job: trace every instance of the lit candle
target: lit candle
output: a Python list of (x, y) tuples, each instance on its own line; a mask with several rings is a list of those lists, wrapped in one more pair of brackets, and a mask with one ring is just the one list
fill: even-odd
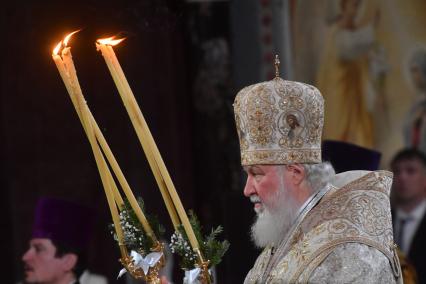
[[(100, 49), (119, 92), (125, 107), (129, 115), (148, 160), (152, 157), (154, 161), (150, 162), (151, 168), (154, 171), (152, 164), (156, 165), (166, 186), (186, 233), (194, 251), (199, 251), (199, 245), (190, 222), (179, 197), (169, 174), (159, 151), (135, 98), (111, 45), (118, 43), (122, 40), (117, 40), (113, 41), (110, 37), (108, 40), (98, 40), (97, 45), (99, 51)], [(167, 201), (165, 206), (168, 206)]]
[[(54, 51), (53, 58), (68, 91), (70, 95), (76, 94), (77, 101), (79, 106), (78, 109), (79, 116), (82, 122), (94, 154), (106, 195), (115, 228), (119, 242), (123, 243), (123, 235), (120, 223), (118, 211), (116, 206), (111, 188), (110, 180), (107, 175), (106, 163), (101, 161), (103, 158), (95, 137), (90, 119), (86, 110), (84, 98), (82, 102), (80, 95), (78, 96), (78, 91), (81, 90), (77, 79), (75, 81), (69, 68), (72, 62), (71, 55), (68, 48), (64, 48), (62, 52), (62, 59), (58, 54), (61, 45), (58, 45)], [(73, 32), (64, 39), (64, 44), (66, 44)]]
[[(99, 142), (103, 148), (105, 154), (118, 179), (127, 198), (138, 219), (141, 223), (144, 230), (151, 238), (154, 242), (157, 240), (153, 231), (139, 205), (116, 160), (96, 122), (87, 105), (85, 106), (86, 113), (93, 125), (94, 132), (95, 132)], [(85, 102), (81, 89), (79, 85), (75, 67), (73, 63), (69, 47), (65, 47), (62, 52), (62, 57), (68, 72), (71, 78), (71, 82), (75, 82), (76, 89), (74, 93), (76, 97)], [(114, 186), (113, 194), (119, 198), (121, 205), (124, 204), (119, 194), (114, 181), (110, 173), (107, 165), (102, 156), (100, 161), (105, 164), (102, 168), (106, 169), (108, 172), (110, 177), (109, 179)]]
[[(130, 118), (143, 149), (145, 153), (155, 179), (158, 185), (170, 217), (175, 228), (180, 224), (179, 217), (178, 217), (165, 182), (162, 176), (153, 153), (150, 149), (151, 149), (149, 138), (146, 133), (147, 131), (143, 129), (144, 125), (144, 121), (142, 114), (138, 115), (135, 115), (129, 112)], [(131, 89), (120, 77), (114, 66), (114, 61), (116, 61), (116, 57), (111, 55), (112, 50), (109, 50), (107, 45), (99, 43), (98, 42), (97, 47), (101, 51), (110, 72), (118, 90), (121, 96), (126, 109), (132, 109), (136, 105), (130, 101), (126, 96), (126, 89)], [(112, 43), (118, 43), (123, 40), (114, 40), (110, 39)]]
[(69, 94), (73, 93), (72, 92), (72, 89), (69, 77), (65, 69), (65, 67), (61, 58), (58, 54), (58, 53), (61, 48), (63, 44), (62, 41), (54, 48), (52, 55), (52, 57), (56, 65), (62, 79), (64, 83)]
[[(142, 225), (146, 233), (155, 241), (157, 240), (155, 235), (145, 216), (140, 208), (134, 195), (109, 146), (93, 116), (88, 107), (86, 107), (87, 111), (87, 115), (90, 116), (91, 121), (98, 141), (102, 148), (120, 184), (131, 206)], [(82, 101), (85, 101), (79, 85), (76, 71), (74, 66), (69, 48), (68, 47), (63, 50), (63, 59), (66, 65), (69, 69), (72, 82), (77, 82), (76, 97), (81, 97)], [(114, 188), (113, 193), (120, 206), (123, 206), (123, 201), (119, 193), (111, 174), (109, 174), (110, 176), (111, 183)], [(103, 168), (106, 168), (108, 172), (109, 170), (107, 166)]]
[[(112, 216), (115, 228), (120, 244), (124, 242), (117, 209), (115, 203), (121, 208), (124, 202), (123, 201), (107, 164), (97, 143), (96, 138), (98, 138), (106, 156), (110, 163), (120, 183), (125, 190), (132, 192), (109, 147), (85, 101), (81, 90), (69, 48), (64, 48), (62, 52), (62, 59), (58, 54), (60, 48), (62, 44), (62, 41), (55, 49), (52, 56), (63, 80), (79, 117), (89, 139), (98, 167)], [(143, 213), (138, 204), (135, 211), (147, 234), (151, 236), (152, 240), (155, 242), (156, 238)], [(64, 44), (66, 45), (72, 33), (64, 39)], [(121, 252), (126, 251), (120, 246)], [(133, 195), (134, 203), (137, 203)]]

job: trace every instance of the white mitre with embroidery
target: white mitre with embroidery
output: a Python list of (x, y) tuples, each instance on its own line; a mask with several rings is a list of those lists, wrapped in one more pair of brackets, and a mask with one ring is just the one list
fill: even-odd
[(324, 102), (319, 90), (308, 84), (284, 80), (276, 75), (275, 79), (245, 87), (237, 94), (234, 104), (235, 117), (240, 144), (242, 165), (267, 164), (316, 163), (321, 163), (321, 138), (324, 116)]

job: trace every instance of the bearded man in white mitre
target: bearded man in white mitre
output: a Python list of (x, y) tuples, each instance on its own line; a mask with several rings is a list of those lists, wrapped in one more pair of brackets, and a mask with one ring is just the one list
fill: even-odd
[[(257, 216), (251, 231), (254, 244), (263, 250), (245, 279), (246, 284), (265, 283), (402, 283), (399, 261), (396, 254), (393, 238), (389, 194), (392, 181), (392, 173), (384, 171), (351, 171), (336, 175), (331, 164), (321, 162), (321, 138), (324, 116), (324, 101), (319, 91), (315, 87), (298, 82), (286, 81), (277, 76), (273, 80), (249, 86), (241, 90), (236, 97), (234, 107), (237, 129), (240, 141), (242, 165), (248, 176), (244, 192), (253, 204)], [(296, 118), (300, 129), (295, 136), (289, 134), (287, 119), (289, 115)]]

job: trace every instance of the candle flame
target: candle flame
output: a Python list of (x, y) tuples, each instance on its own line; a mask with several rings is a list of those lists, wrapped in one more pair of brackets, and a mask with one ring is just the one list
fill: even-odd
[(53, 50), (53, 55), (57, 55), (61, 49), (62, 48), (67, 46), (69, 41), (71, 37), (71, 36), (80, 31), (81, 30), (77, 30), (73, 32), (72, 32), (66, 36), (63, 40), (58, 43)]
[(64, 42), (60, 41), (53, 50), (53, 55), (57, 55), (63, 44), (63, 43)]
[(66, 46), (67, 46), (69, 41), (71, 37), (71, 36), (80, 31), (81, 30), (77, 30), (73, 32), (72, 32), (65, 37), (63, 41), (65, 47)]
[(96, 41), (100, 44), (109, 45), (114, 46), (125, 40), (125, 38), (117, 39), (116, 40), (114, 36), (111, 37), (102, 39), (99, 39)]

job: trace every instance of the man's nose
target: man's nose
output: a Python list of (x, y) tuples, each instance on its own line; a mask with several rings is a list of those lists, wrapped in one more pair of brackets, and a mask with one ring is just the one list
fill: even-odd
[(23, 254), (22, 259), (22, 261), (26, 262), (27, 261), (31, 259), (32, 253), (32, 249), (30, 248)]
[(244, 190), (244, 195), (247, 197), (249, 197), (255, 193), (256, 193), (253, 183), (253, 179), (250, 175), (249, 177), (248, 175), (246, 183)]

